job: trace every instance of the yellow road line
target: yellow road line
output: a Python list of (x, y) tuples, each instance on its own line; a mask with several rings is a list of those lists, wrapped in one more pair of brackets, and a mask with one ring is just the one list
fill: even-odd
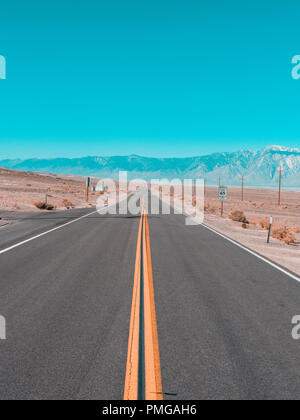
[(139, 329), (140, 327), (139, 322), (140, 300), (140, 286), (141, 242), (143, 218), (141, 217), (138, 236), (134, 278), (134, 283), (132, 303), (130, 325), (129, 333), (128, 348), (126, 372), (124, 394), (124, 400), (137, 400), (138, 390), (138, 383), (139, 339)]
[[(128, 348), (124, 395), (124, 400), (134, 400), (138, 399), (139, 379), (140, 378), (145, 378), (145, 387), (144, 394), (146, 400), (163, 400), (158, 338), (155, 305), (153, 279), (151, 255), (148, 217), (143, 209), (141, 217), (138, 236), (135, 267), (134, 282)], [(144, 325), (140, 325), (140, 309), (143, 309), (142, 314), (144, 321)], [(144, 354), (145, 359), (143, 363), (139, 364), (139, 354)], [(139, 347), (140, 339), (144, 336), (144, 341), (140, 345), (144, 345), (143, 352)], [(139, 372), (143, 366), (146, 372)], [(144, 298), (142, 307), (140, 298)], [(143, 261), (143, 266), (141, 271), (141, 261)], [(141, 276), (143, 280), (141, 289)]]
[(144, 308), (145, 330), (145, 364), (146, 368), (145, 377), (145, 396), (146, 400), (163, 400), (159, 350), (155, 305), (153, 278), (151, 255), (148, 217), (146, 213), (144, 220), (144, 237), (143, 246), (145, 270), (144, 271)]

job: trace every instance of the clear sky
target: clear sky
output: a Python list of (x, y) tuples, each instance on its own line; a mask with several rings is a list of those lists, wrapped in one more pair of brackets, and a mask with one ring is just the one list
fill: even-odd
[(300, 80), (291, 79), (292, 57), (300, 53), (299, 20), (300, 0), (271, 1), (267, 0), (91, 0), (80, 1), (54, 0), (46, 3), (39, 1), (10, 0), (2, 3), (0, 11), (0, 53), (7, 59), (7, 80), (0, 80), (0, 159), (9, 158), (138, 154), (148, 156), (187, 156), (249, 148), (256, 149), (272, 144), (300, 147)]

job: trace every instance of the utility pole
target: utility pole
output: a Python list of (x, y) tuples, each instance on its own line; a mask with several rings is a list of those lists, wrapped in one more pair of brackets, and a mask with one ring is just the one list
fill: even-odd
[(279, 183), (278, 198), (278, 206), (280, 206), (281, 202), (281, 186), (282, 170), (282, 166), (280, 166), (279, 171)]
[(244, 200), (244, 176), (242, 176), (242, 183), (241, 198), (242, 203)]

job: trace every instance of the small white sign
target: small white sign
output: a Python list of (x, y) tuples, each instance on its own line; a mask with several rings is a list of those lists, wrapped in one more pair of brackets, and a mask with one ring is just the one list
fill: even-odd
[(219, 201), (226, 201), (227, 199), (227, 187), (223, 186), (220, 186), (218, 191)]

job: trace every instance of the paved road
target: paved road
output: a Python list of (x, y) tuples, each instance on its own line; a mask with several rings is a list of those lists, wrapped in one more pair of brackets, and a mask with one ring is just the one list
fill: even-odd
[[(291, 318), (300, 313), (300, 284), (253, 256), (201, 226), (185, 227), (183, 215), (157, 216), (152, 215), (149, 219), (153, 271), (163, 390), (165, 399), (228, 399), (300, 398), (300, 342), (291, 339)], [(139, 218), (123, 216), (103, 216), (94, 214), (0, 255), (0, 314), (5, 316), (7, 321), (7, 341), (0, 341), (0, 399), (119, 399), (123, 397), (135, 258)], [(14, 243), (82, 216), (94, 209), (48, 215), (0, 229), (0, 250)]]

